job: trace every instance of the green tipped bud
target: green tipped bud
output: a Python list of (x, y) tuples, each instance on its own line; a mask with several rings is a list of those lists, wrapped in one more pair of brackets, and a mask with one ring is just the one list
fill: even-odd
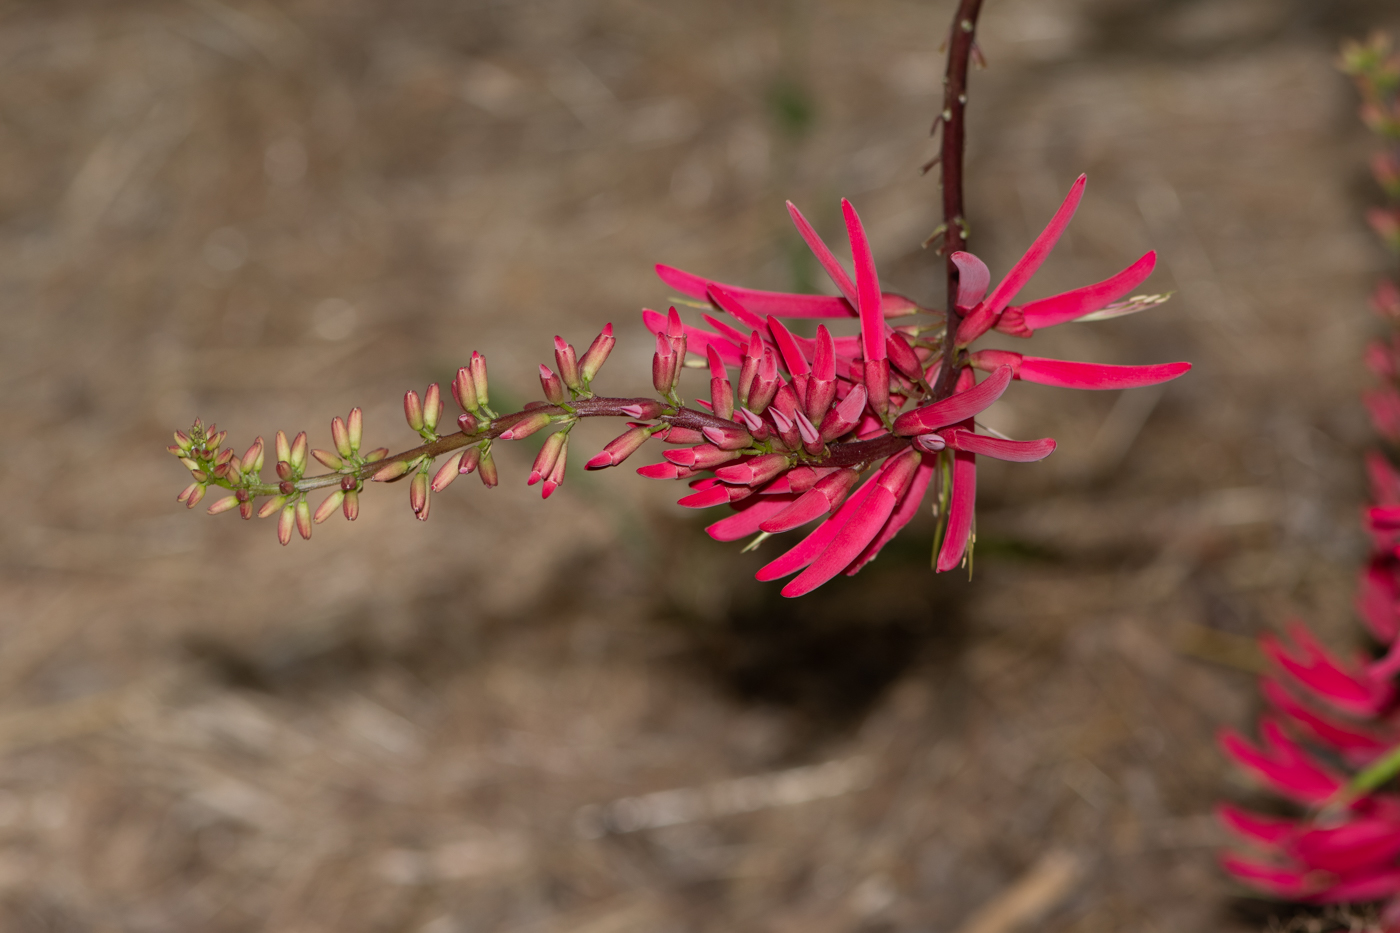
[(185, 487), (177, 497), (177, 502), (184, 503), (188, 501), (195, 493), (199, 489), (200, 483), (194, 482)]
[(474, 384), (478, 405), (485, 408), (489, 403), (489, 394), (486, 361), (478, 352), (473, 351), (469, 366), (472, 379)]
[(415, 514), (425, 513), (429, 506), (429, 479), (426, 471), (419, 471), (411, 480), (409, 492), (410, 504)]
[(410, 465), (408, 461), (396, 460), (387, 464), (370, 478), (376, 482), (388, 482), (400, 478), (409, 471)]
[(259, 435), (243, 456), (241, 468), (243, 472), (256, 475), (261, 470), (264, 460), (264, 445), (263, 440)]
[(192, 472), (199, 471), (200, 465), (193, 459), (186, 457), (181, 459), (181, 463), (187, 467)]
[(478, 472), (482, 482), (486, 487), (491, 488), (498, 485), (498, 477), (496, 465), (489, 450), (483, 450), (479, 461)]
[(477, 467), (480, 461), (482, 452), (479, 447), (472, 447), (465, 451), (458, 469), (460, 474), (467, 474), (473, 472)]
[(363, 423), (363, 414), (361, 408), (357, 407), (350, 411), (347, 421), (347, 431), (351, 454), (358, 452), (361, 447)]
[(208, 508), (208, 514), (219, 514), (234, 509), (240, 504), (238, 499), (235, 495), (231, 495), (219, 499)]
[(303, 498), (296, 503), (295, 510), (295, 521), (298, 532), (304, 540), (309, 540), (312, 532), (311, 514), (308, 502)]
[(519, 440), (529, 436), (551, 423), (551, 415), (545, 411), (534, 411), (526, 414), (500, 435), (501, 440)]
[(278, 517), (277, 532), (279, 543), (284, 546), (288, 545), (291, 539), (292, 532), (296, 517), (296, 505), (287, 503), (282, 509)]
[(359, 494), (357, 490), (350, 490), (345, 492), (345, 496), (342, 506), (342, 510), (345, 517), (348, 521), (354, 521), (358, 517), (359, 511)]
[(268, 517), (283, 507), (287, 502), (287, 497), (279, 495), (267, 500), (258, 510), (257, 515), (260, 519)]
[(580, 375), (585, 384), (590, 383), (596, 375), (607, 358), (616, 342), (610, 322), (592, 343), (579, 362)]
[(423, 405), (423, 419), (425, 427), (431, 431), (435, 431), (443, 408), (441, 400), (439, 387), (438, 383), (433, 383), (426, 389)]
[(460, 408), (465, 412), (475, 412), (480, 408), (476, 394), (475, 384), (470, 371), (467, 367), (460, 367), (454, 379), (451, 388), (452, 393)]
[(331, 428), (334, 446), (340, 457), (349, 458), (354, 452), (350, 444), (348, 431), (345, 421), (337, 415), (333, 420)]
[(275, 451), (277, 461), (290, 461), (291, 457), (291, 446), (284, 431), (278, 430), (275, 436)]
[(337, 471), (343, 467), (344, 463), (340, 457), (330, 452), (319, 449), (313, 449), (311, 452), (312, 456), (329, 469)]
[(337, 489), (318, 506), (313, 516), (314, 523), (320, 524), (327, 520), (336, 510), (340, 508), (345, 496), (344, 490)]
[(466, 451), (458, 451), (448, 459), (436, 473), (431, 481), (431, 491), (440, 492), (456, 479), (459, 474), (460, 466)]
[(380, 447), (372, 450), (366, 454), (364, 459), (368, 463), (373, 463), (384, 459), (389, 453), (388, 447)]
[(174, 439), (179, 449), (184, 452), (188, 452), (193, 447), (193, 443), (190, 437), (183, 432), (176, 430), (174, 433)]
[(406, 420), (409, 426), (415, 431), (421, 431), (424, 426), (424, 413), (422, 401), (415, 390), (410, 389), (405, 394), (403, 403)]
[(297, 434), (291, 445), (289, 461), (298, 476), (303, 475), (308, 459), (308, 442), (306, 433), (304, 431)]

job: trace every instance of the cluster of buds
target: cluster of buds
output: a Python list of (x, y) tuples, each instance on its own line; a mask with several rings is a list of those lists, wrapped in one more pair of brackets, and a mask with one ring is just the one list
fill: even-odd
[[(1254, 851), (1225, 855), (1225, 868), (1244, 883), (1283, 899), (1308, 903), (1382, 901), (1381, 924), (1386, 931), (1400, 930), (1400, 795), (1390, 783), (1400, 772), (1400, 696), (1395, 683), (1400, 670), (1400, 476), (1386, 455), (1373, 450), (1366, 458), (1373, 502), (1362, 514), (1372, 552), (1358, 579), (1356, 610), (1380, 652), (1344, 661), (1329, 654), (1300, 623), (1291, 628), (1292, 648), (1269, 636), (1262, 643), (1272, 669), (1260, 685), (1270, 708), (1260, 724), (1261, 746), (1229, 730), (1221, 736), (1225, 753), (1266, 786), (1303, 809), (1296, 819), (1262, 816), (1231, 805), (1220, 807), (1221, 821)], [(1364, 44), (1350, 43), (1344, 48), (1342, 66), (1354, 77), (1364, 99), (1363, 118), (1386, 141), (1387, 149), (1373, 163), (1377, 179), (1392, 201), (1382, 213), (1395, 218), (1400, 199), (1395, 166), (1400, 159), (1397, 93), (1400, 89), (1400, 61), (1387, 38), (1379, 36)], [(1392, 326), (1391, 340), (1372, 342), (1364, 355), (1368, 367), (1383, 383), (1364, 397), (1375, 431), (1395, 450), (1400, 440), (1400, 292), (1391, 278), (1379, 283), (1372, 303), (1380, 317)], [(1383, 240), (1400, 259), (1400, 239), (1370, 214)]]

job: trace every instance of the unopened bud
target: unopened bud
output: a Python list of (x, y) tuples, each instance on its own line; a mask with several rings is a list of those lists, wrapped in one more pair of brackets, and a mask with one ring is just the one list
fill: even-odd
[(311, 452), (312, 456), (322, 464), (332, 470), (339, 470), (345, 465), (342, 459), (335, 454), (321, 449), (313, 449)]
[(192, 449), (193, 443), (190, 437), (183, 432), (176, 430), (174, 433), (174, 439), (179, 450), (186, 452)]
[(740, 450), (751, 446), (754, 440), (751, 434), (738, 425), (723, 427), (707, 426), (702, 431), (703, 436), (711, 443), (723, 450)]
[(275, 445), (276, 459), (279, 461), (289, 461), (291, 458), (291, 446), (284, 431), (278, 430), (275, 437)]
[(357, 490), (360, 484), (358, 478), (353, 475), (347, 475), (342, 477), (340, 484), (340, 488), (345, 491)]
[(350, 445), (348, 430), (345, 422), (339, 415), (332, 420), (331, 430), (334, 445), (340, 457), (348, 458), (352, 455), (353, 451)]
[(311, 513), (308, 502), (302, 497), (295, 506), (295, 522), (298, 532), (304, 540), (309, 540), (312, 533)]
[(410, 465), (408, 461), (396, 460), (387, 464), (375, 473), (371, 478), (374, 482), (388, 482), (403, 476), (409, 471)]
[(581, 391), (584, 387), (582, 383), (576, 352), (573, 346), (564, 341), (561, 336), (554, 337), (555, 357), (560, 376), (565, 386), (574, 391)]
[(551, 423), (551, 417), (548, 412), (538, 411), (528, 413), (500, 435), (501, 440), (519, 440), (529, 436)]
[(283, 507), (287, 502), (287, 497), (279, 495), (271, 498), (264, 503), (257, 512), (258, 518), (264, 518), (268, 517)]
[(626, 416), (640, 420), (648, 420), (653, 419), (660, 415), (664, 408), (660, 402), (652, 400), (645, 400), (640, 402), (619, 407), (619, 411)]
[(190, 499), (200, 487), (199, 483), (195, 482), (190, 484), (181, 491), (177, 497), (177, 502), (184, 503)]
[(242, 457), (242, 472), (255, 475), (260, 472), (264, 461), (264, 444), (262, 438), (258, 436)]
[(415, 514), (420, 513), (428, 508), (429, 494), (429, 479), (426, 472), (420, 471), (411, 480), (409, 492), (410, 504)]
[(459, 467), (459, 474), (465, 474), (470, 473), (476, 469), (481, 459), (481, 449), (478, 447), (473, 447), (466, 450)]
[(291, 539), (292, 532), (296, 517), (296, 505), (287, 503), (282, 509), (279, 515), (277, 527), (278, 541), (284, 546), (288, 545)]
[(592, 343), (579, 362), (579, 374), (584, 384), (591, 383), (611, 352), (616, 342), (610, 322)]
[(388, 447), (380, 447), (372, 450), (367, 453), (364, 458), (367, 463), (373, 463), (384, 459), (389, 453)]
[(408, 424), (413, 431), (421, 431), (424, 426), (424, 413), (422, 401), (416, 390), (409, 389), (405, 394), (403, 402), (405, 417)]
[(478, 474), (483, 484), (488, 488), (495, 487), (499, 482), (496, 465), (489, 450), (483, 450), (479, 462)]
[(242, 519), (249, 520), (253, 517), (254, 513), (253, 502), (249, 500), (239, 502), (239, 512)]
[(357, 490), (345, 491), (345, 497), (342, 504), (342, 510), (345, 517), (348, 521), (352, 521), (356, 520), (359, 514), (359, 494)]
[(694, 470), (708, 470), (737, 458), (738, 454), (732, 451), (723, 450), (712, 444), (705, 444), (694, 447), (668, 450), (663, 453), (664, 458), (674, 464)]
[(278, 486), (280, 493), (285, 496), (291, 496), (296, 492), (296, 488), (293, 482), (289, 481), (282, 481)]
[(653, 433), (652, 428), (641, 426), (633, 428), (609, 442), (600, 453), (596, 455), (585, 464), (586, 470), (596, 470), (619, 465), (639, 449)]
[(191, 458), (186, 457), (181, 459), (181, 463), (193, 473), (200, 470), (200, 466), (198, 462)]
[(527, 485), (532, 486), (548, 478), (553, 470), (555, 462), (566, 444), (568, 435), (566, 431), (558, 431), (548, 437), (544, 442), (534, 461), (531, 472), (527, 480)]
[(561, 431), (565, 438), (564, 444), (562, 445), (549, 476), (544, 481), (542, 488), (542, 498), (547, 499), (563, 482), (565, 477), (568, 449), (567, 432)]
[(443, 409), (439, 386), (436, 382), (427, 387), (424, 399), (424, 426), (431, 431), (435, 431)]
[(275, 466), (275, 470), (279, 478), (284, 481), (290, 480), (295, 477), (295, 472), (290, 463), (286, 460), (279, 460)]
[(539, 364), (539, 377), (545, 397), (552, 404), (557, 405), (563, 403), (566, 397), (565, 386), (561, 378), (545, 365)]
[(456, 479), (459, 474), (459, 470), (465, 451), (458, 451), (450, 457), (436, 472), (431, 483), (432, 492), (440, 492)]
[(478, 405), (484, 407), (489, 405), (489, 398), (487, 368), (485, 358), (474, 350), (469, 365), (470, 372), (474, 385)]
[(362, 439), (363, 421), (363, 411), (357, 407), (350, 411), (347, 421), (347, 432), (352, 455), (360, 449)]
[(460, 408), (465, 412), (475, 412), (479, 407), (476, 395), (475, 385), (468, 367), (460, 367), (451, 386), (452, 393)]
[(327, 520), (336, 510), (340, 508), (345, 496), (344, 490), (337, 489), (324, 499), (314, 512), (313, 518), (314, 524), (320, 524)]

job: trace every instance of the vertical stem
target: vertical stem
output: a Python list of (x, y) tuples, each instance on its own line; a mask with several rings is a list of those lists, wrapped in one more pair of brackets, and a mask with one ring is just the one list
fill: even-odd
[(943, 108), (939, 118), (942, 125), (941, 178), (944, 232), (943, 237), (947, 286), (947, 328), (944, 346), (944, 362), (934, 394), (936, 400), (952, 394), (957, 375), (955, 340), (961, 318), (956, 305), (959, 280), (958, 270), (951, 258), (952, 253), (966, 247), (966, 226), (963, 196), (963, 177), (965, 138), (965, 114), (969, 66), (982, 0), (960, 0), (949, 37)]

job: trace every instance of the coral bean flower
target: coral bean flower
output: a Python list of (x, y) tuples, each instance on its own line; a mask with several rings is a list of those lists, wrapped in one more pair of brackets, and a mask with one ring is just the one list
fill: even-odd
[[(762, 581), (797, 575), (782, 589), (785, 596), (803, 595), (837, 575), (859, 571), (916, 513), (930, 486), (938, 480), (944, 532), (935, 567), (948, 571), (963, 563), (972, 541), (977, 455), (1022, 462), (1042, 459), (1054, 450), (1054, 440), (1018, 441), (977, 433), (975, 418), (1003, 394), (1013, 379), (1081, 389), (1117, 389), (1161, 383), (1189, 371), (1190, 363), (1125, 366), (1054, 360), (1002, 350), (970, 350), (970, 344), (992, 329), (1021, 338), (1056, 324), (1121, 316), (1161, 303), (1161, 295), (1123, 299), (1153, 272), (1156, 253), (1149, 253), (1103, 282), (1018, 306), (1010, 303), (1044, 262), (1078, 206), (1086, 181), (1081, 175), (1045, 230), (993, 289), (987, 265), (969, 252), (951, 256), (960, 270), (956, 346), (944, 347), (942, 313), (927, 310), (905, 296), (882, 290), (868, 238), (853, 205), (841, 201), (855, 275), (850, 275), (797, 208), (788, 204), (793, 223), (840, 294), (825, 296), (760, 291), (721, 283), (664, 265), (655, 268), (666, 285), (709, 306), (704, 327), (681, 325), (688, 347), (710, 357), (712, 411), (729, 410), (743, 437), (734, 443), (701, 445), (661, 466), (642, 468), (659, 478), (688, 478), (697, 491), (681, 501), (694, 506), (729, 504), (737, 513), (708, 527), (717, 540), (780, 533), (821, 518), (821, 523), (796, 545), (757, 572)], [(814, 338), (797, 335), (782, 322), (803, 317), (854, 321), (858, 334), (833, 336), (823, 325)], [(668, 315), (644, 310), (647, 328), (661, 336), (676, 334), (675, 309)], [(960, 370), (953, 395), (938, 399), (932, 389), (947, 364)], [(736, 384), (727, 380), (726, 366), (739, 370)], [(672, 431), (667, 441), (693, 443)], [(978, 384), (975, 370), (991, 374)]]

